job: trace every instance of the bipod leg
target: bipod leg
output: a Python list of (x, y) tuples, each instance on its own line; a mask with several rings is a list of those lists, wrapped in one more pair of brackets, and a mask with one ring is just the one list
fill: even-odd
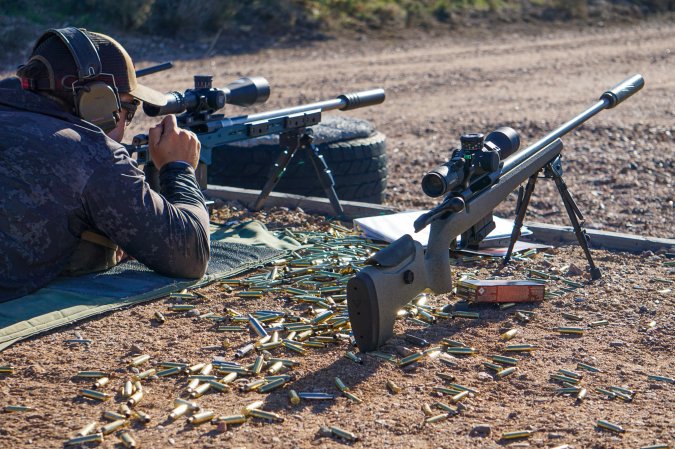
[(330, 202), (337, 218), (344, 218), (344, 211), (339, 201), (335, 188), (335, 182), (331, 172), (323, 156), (317, 146), (313, 144), (313, 136), (309, 133), (304, 133), (300, 140), (300, 144), (305, 150), (307, 158), (311, 161), (320, 183)]
[(599, 268), (595, 266), (588, 244), (589, 237), (582, 225), (584, 218), (569, 191), (562, 177), (562, 167), (557, 159), (545, 167), (546, 176), (553, 178), (573, 227), (578, 242), (582, 249), (589, 264), (590, 276), (592, 280), (597, 280), (602, 276)]
[(538, 173), (536, 173), (529, 178), (524, 191), (520, 189), (516, 210), (516, 216), (507, 252), (504, 258), (503, 264), (505, 265), (509, 262), (513, 252), (515, 244), (520, 237), (524, 219), (526, 212), (528, 206), (537, 181)]
[(296, 130), (279, 134), (279, 143), (283, 151), (275, 162), (271, 169), (265, 184), (254, 204), (251, 210), (259, 211), (264, 205), (267, 199), (282, 177), (289, 163), (295, 154), (300, 145), (300, 132)]

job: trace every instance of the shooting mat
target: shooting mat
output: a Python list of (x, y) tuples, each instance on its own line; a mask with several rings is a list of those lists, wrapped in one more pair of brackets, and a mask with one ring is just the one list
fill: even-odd
[(105, 272), (75, 277), (58, 278), (47, 286), (29, 295), (3, 303), (0, 307), (0, 351), (19, 341), (40, 333), (68, 325), (84, 319), (125, 307), (159, 298), (189, 287), (198, 287), (220, 279), (228, 278), (252, 269), (282, 256), (300, 244), (288, 238), (280, 239), (266, 229), (262, 222), (252, 221), (230, 228), (211, 226), (211, 257), (206, 275), (199, 280), (175, 279), (157, 274), (136, 261), (127, 261)]

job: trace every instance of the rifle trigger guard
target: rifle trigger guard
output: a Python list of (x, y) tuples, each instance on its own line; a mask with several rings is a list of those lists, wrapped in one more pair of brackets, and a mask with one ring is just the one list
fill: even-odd
[(394, 267), (403, 263), (407, 259), (408, 259), (415, 254), (415, 243), (410, 235), (406, 234), (395, 241), (388, 246), (373, 255), (365, 261), (365, 264), (386, 267)]

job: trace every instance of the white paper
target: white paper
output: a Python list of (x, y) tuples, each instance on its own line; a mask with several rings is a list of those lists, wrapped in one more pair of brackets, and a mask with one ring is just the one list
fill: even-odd
[[(426, 227), (418, 233), (414, 232), (414, 220), (428, 211), (411, 211), (387, 215), (376, 216), (354, 219), (354, 223), (367, 238), (391, 242), (407, 234), (426, 247), (429, 238), (430, 226)], [(505, 240), (507, 245), (513, 228), (513, 220), (509, 220), (494, 216), (493, 217), (496, 227), (483, 241), (487, 244), (496, 242), (494, 241)], [(523, 226), (521, 230), (521, 235), (529, 235), (533, 233), (527, 228)]]

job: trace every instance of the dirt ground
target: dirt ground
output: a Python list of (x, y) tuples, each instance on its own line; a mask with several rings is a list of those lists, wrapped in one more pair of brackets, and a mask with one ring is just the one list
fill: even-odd
[[(275, 411), (286, 419), (280, 424), (256, 420), (225, 430), (207, 424), (192, 427), (183, 418), (173, 423), (166, 420), (176, 397), (184, 397), (186, 379), (171, 377), (144, 381), (144, 399), (137, 407), (154, 417), (147, 426), (134, 421), (131, 430), (143, 447), (439, 447), (448, 448), (519, 447), (628, 448), (675, 443), (674, 384), (648, 379), (649, 375), (673, 377), (674, 326), (672, 252), (634, 254), (593, 251), (604, 278), (591, 283), (568, 266), (586, 267), (582, 252), (572, 245), (514, 263), (509, 269), (498, 271), (498, 261), (481, 261), (454, 268), (453, 275), (526, 277), (528, 267), (563, 275), (585, 286), (523, 309), (537, 312), (528, 324), (516, 320), (513, 310), (484, 305), (469, 308), (480, 313), (480, 320), (457, 318), (426, 327), (399, 320), (395, 337), (382, 350), (393, 355), (409, 344), (400, 337), (407, 331), (438, 345), (446, 337), (476, 348), (477, 356), (456, 357), (454, 367), (428, 356), (408, 370), (366, 354), (362, 366), (344, 357), (348, 342), (309, 351), (303, 356), (278, 348), (272, 354), (300, 361), (289, 384), (267, 395), (251, 392), (208, 393), (196, 401), (217, 416), (235, 414), (242, 406), (261, 399), (265, 410)], [(675, 25), (652, 22), (621, 29), (559, 30), (537, 35), (513, 33), (472, 38), (424, 38), (402, 41), (327, 41), (302, 48), (262, 50), (253, 54), (180, 61), (178, 69), (148, 78), (147, 83), (163, 90), (188, 88), (194, 73), (212, 72), (223, 83), (242, 75), (266, 75), (273, 91), (265, 110), (330, 97), (346, 91), (382, 86), (388, 91), (386, 104), (352, 113), (372, 121), (388, 136), (390, 164), (389, 203), (401, 209), (434, 205), (420, 191), (418, 180), (426, 170), (445, 159), (462, 132), (487, 131), (506, 124), (520, 131), (526, 144), (592, 103), (603, 90), (633, 73), (643, 73), (647, 87), (615, 109), (603, 113), (565, 140), (566, 179), (588, 221), (588, 227), (673, 238), (674, 80), (672, 71)], [(114, 394), (132, 372), (125, 365), (134, 352), (151, 355), (147, 368), (163, 361), (210, 362), (216, 355), (232, 361), (236, 349), (257, 338), (251, 333), (217, 333), (210, 321), (167, 312), (169, 298), (89, 320), (18, 344), (0, 354), (0, 365), (13, 364), (16, 373), (0, 378), (0, 405), (27, 405), (36, 411), (0, 415), (1, 447), (58, 447), (91, 420), (102, 425), (101, 412), (118, 408), (120, 394), (105, 404), (78, 398), (77, 391), (91, 383), (74, 377), (79, 370), (105, 370), (117, 374), (102, 390)], [(277, 293), (259, 300), (242, 299), (217, 284), (198, 290), (208, 298), (198, 302), (199, 311), (223, 314), (226, 307), (245, 313), (268, 308), (300, 314), (305, 308)], [(451, 401), (434, 393), (434, 387), (449, 385), (436, 372), (454, 374), (457, 383), (479, 391), (464, 401), (459, 414), (425, 426), (421, 405)], [(293, 210), (248, 214), (231, 205), (216, 215), (220, 221), (260, 218), (272, 228), (329, 229), (322, 220)], [(504, 348), (498, 336), (511, 327), (521, 331), (509, 344), (535, 344), (539, 349), (529, 355), (518, 355), (518, 371), (498, 381), (484, 362)], [(566, 223), (551, 186), (540, 183), (528, 218), (551, 223)], [(559, 368), (583, 372), (586, 400), (554, 394), (559, 385), (549, 379)], [(290, 404), (287, 389), (335, 393), (336, 400)], [(589, 328), (582, 336), (563, 336), (553, 330), (559, 326), (581, 326), (607, 319), (606, 326)], [(594, 389), (621, 386), (636, 392), (632, 400), (609, 399)], [(321, 426), (338, 426), (359, 436), (354, 444), (321, 433)], [(356, 403), (340, 396), (332, 380), (338, 375), (364, 403)], [(532, 430), (532, 437), (511, 442), (501, 438), (504, 431)], [(599, 419), (624, 427), (623, 435), (596, 428)], [(437, 295), (429, 303), (438, 307), (459, 301), (453, 295)], [(65, 344), (76, 333), (93, 341), (88, 347)], [(157, 310), (167, 314), (167, 322), (159, 327), (152, 317)], [(385, 381), (392, 380), (403, 389), (399, 394), (388, 393)], [(578, 371), (577, 362), (596, 366), (600, 373)], [(232, 345), (227, 349), (201, 349), (219, 343), (226, 337)], [(99, 447), (122, 447), (111, 435)], [(148, 119), (135, 123), (132, 133), (147, 127)], [(570, 321), (563, 313), (578, 315), (583, 321)], [(476, 432), (477, 426), (487, 424), (490, 433)], [(499, 210), (508, 215), (514, 201)], [(253, 354), (236, 361), (252, 363)], [(557, 280), (548, 290), (566, 286)]]

